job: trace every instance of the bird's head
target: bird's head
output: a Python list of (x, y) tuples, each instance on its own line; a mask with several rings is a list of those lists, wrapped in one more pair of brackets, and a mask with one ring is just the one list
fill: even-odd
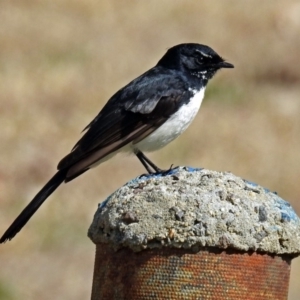
[(212, 78), (217, 71), (222, 68), (233, 68), (234, 66), (227, 62), (212, 49), (205, 45), (198, 44), (192, 43), (186, 44), (180, 44), (170, 48), (167, 52), (157, 64), (166, 68), (180, 70), (187, 72), (191, 75), (204, 80), (208, 80)]

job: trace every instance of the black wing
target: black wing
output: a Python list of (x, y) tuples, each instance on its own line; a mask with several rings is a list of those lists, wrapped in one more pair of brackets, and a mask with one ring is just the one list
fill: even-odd
[(89, 169), (89, 167), (109, 154), (121, 148), (132, 141), (140, 140), (148, 135), (164, 123), (178, 108), (182, 103), (188, 100), (187, 89), (184, 80), (176, 75), (175, 71), (155, 67), (139, 77), (130, 83), (118, 92), (111, 98), (93, 121), (87, 127), (88, 130), (75, 146), (70, 154), (61, 160), (58, 166), (58, 170), (68, 169), (67, 175), (65, 181), (69, 181)]

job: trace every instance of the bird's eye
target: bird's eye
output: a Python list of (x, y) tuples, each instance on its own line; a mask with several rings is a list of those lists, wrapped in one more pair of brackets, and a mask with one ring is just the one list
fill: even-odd
[(203, 56), (198, 57), (196, 58), (196, 62), (199, 64), (204, 64), (205, 62), (205, 60)]

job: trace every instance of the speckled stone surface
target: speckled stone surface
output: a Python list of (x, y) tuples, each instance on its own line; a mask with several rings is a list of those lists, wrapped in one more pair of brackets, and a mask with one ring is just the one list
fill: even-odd
[(300, 252), (300, 221), (290, 204), (271, 192), (255, 184), (244, 180), (228, 172), (217, 172), (204, 169), (196, 169), (183, 167), (170, 171), (166, 176), (156, 175), (148, 175), (132, 180), (119, 189), (100, 205), (96, 213), (88, 234), (94, 243), (109, 243), (115, 250), (125, 247), (138, 251), (149, 248), (159, 248), (166, 247), (191, 249), (196, 251), (202, 247), (216, 247), (222, 249), (230, 248), (245, 251), (259, 251), (277, 254), (289, 254), (297, 256)]

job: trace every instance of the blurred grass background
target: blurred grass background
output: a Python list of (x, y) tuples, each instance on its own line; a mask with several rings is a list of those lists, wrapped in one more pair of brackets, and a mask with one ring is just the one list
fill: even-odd
[[(280, 196), (290, 202), (300, 215), (300, 84), (299, 58), (300, 48), (300, 4), (298, 0), (248, 2), (235, 0), (221, 1), (197, 1), (187, 0), (165, 1), (147, 1), (43, 0), (1, 0), (0, 5), (0, 193), (0, 228), (2, 233), (25, 205), (54, 173), (58, 162), (69, 151), (80, 136), (80, 132), (98, 112), (113, 93), (156, 63), (169, 47), (182, 42), (197, 42), (209, 45), (236, 67), (232, 70), (222, 70), (209, 84), (199, 115), (185, 134), (166, 148), (150, 156), (159, 166), (167, 168), (173, 163), (222, 171), (228, 171), (278, 192)], [(0, 299), (89, 299), (91, 290), (94, 254), (94, 246), (85, 235), (98, 204), (118, 187), (145, 171), (136, 158), (119, 156), (73, 181), (60, 187), (15, 239), (0, 247)], [(299, 299), (300, 261), (293, 260), (289, 300)]]

